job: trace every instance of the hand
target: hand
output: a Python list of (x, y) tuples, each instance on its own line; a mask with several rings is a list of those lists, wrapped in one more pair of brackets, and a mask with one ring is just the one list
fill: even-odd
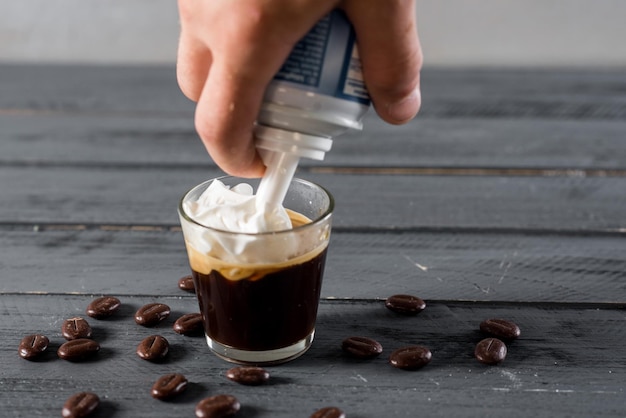
[(207, 150), (217, 165), (229, 174), (244, 177), (257, 177), (262, 175), (265, 168), (254, 146), (253, 125), (259, 111), (265, 89), (298, 41), (325, 15), (336, 7), (343, 7), (355, 28), (365, 81), (376, 111), (383, 120), (392, 123), (403, 123), (413, 118), (420, 107), (419, 79), (422, 57), (416, 28), (414, 0), (261, 0), (178, 0), (181, 28), (177, 65), (177, 78), (182, 91), (187, 97), (196, 102), (195, 126)]

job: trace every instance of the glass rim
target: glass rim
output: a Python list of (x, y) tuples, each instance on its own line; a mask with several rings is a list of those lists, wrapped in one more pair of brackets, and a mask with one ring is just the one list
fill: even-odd
[(225, 234), (254, 237), (258, 237), (292, 233), (296, 231), (302, 231), (315, 226), (329, 218), (332, 214), (334, 207), (334, 197), (326, 188), (314, 182), (295, 177), (291, 181), (291, 183), (295, 182), (321, 189), (328, 197), (329, 201), (328, 206), (324, 212), (310, 222), (293, 228), (274, 231), (254, 233), (246, 232), (238, 232), (212, 227), (199, 222), (191, 217), (185, 211), (183, 207), (183, 203), (190, 194), (202, 187), (211, 183), (216, 180), (231, 179), (241, 179), (243, 183), (246, 180), (257, 181), (260, 179), (247, 179), (229, 175), (225, 175), (206, 180), (194, 186), (182, 195), (178, 204), (178, 214), (188, 222), (195, 225), (221, 234)]

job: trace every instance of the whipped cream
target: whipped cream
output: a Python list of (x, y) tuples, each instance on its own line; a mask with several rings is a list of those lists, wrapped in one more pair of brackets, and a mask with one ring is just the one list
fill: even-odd
[[(253, 193), (252, 187), (245, 183), (230, 187), (215, 179), (196, 201), (187, 201), (183, 203), (183, 210), (189, 217), (206, 228), (186, 222), (182, 222), (184, 236), (188, 246), (192, 247), (195, 252), (222, 262), (240, 265), (279, 263), (286, 261), (308, 250), (307, 246), (300, 238), (298, 233), (292, 233), (292, 223), (286, 209), (281, 205), (273, 205), (260, 202)], [(270, 234), (277, 231), (285, 231), (289, 233)]]
[(226, 231), (252, 234), (284, 230), (292, 228), (291, 220), (282, 205), (276, 205), (258, 200), (253, 193), (252, 185), (241, 183), (230, 188), (218, 180), (214, 180), (196, 201), (185, 203), (185, 211), (197, 222), (212, 228)]

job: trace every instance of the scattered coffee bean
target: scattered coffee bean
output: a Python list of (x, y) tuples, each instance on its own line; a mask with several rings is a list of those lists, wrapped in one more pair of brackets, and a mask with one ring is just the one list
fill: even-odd
[(173, 330), (179, 334), (189, 336), (198, 335), (202, 335), (204, 331), (204, 328), (202, 316), (200, 313), (190, 313), (182, 316), (176, 320), (173, 326)]
[(38, 334), (30, 335), (23, 338), (20, 343), (18, 351), (19, 355), (23, 358), (29, 360), (34, 359), (42, 355), (48, 348), (49, 340), (46, 336)]
[(485, 364), (496, 364), (502, 362), (505, 358), (507, 354), (507, 348), (504, 342), (496, 338), (485, 338), (476, 345), (474, 353), (477, 360)]
[(518, 338), (520, 335), (520, 328), (513, 322), (507, 320), (501, 319), (488, 319), (480, 323), (480, 328), (481, 332), (494, 337), (504, 340), (512, 340)]
[(110, 296), (105, 296), (94, 299), (88, 306), (86, 312), (88, 316), (98, 319), (103, 319), (109, 317), (119, 308), (121, 304), (120, 300), (114, 297)]
[(190, 275), (182, 277), (178, 280), (178, 285), (179, 289), (190, 292), (195, 292), (195, 285), (193, 279), (194, 278)]
[(341, 347), (343, 351), (354, 357), (365, 359), (369, 358), (373, 358), (381, 354), (383, 350), (382, 345), (377, 341), (373, 339), (365, 337), (353, 336), (343, 340)]
[(222, 394), (203, 399), (196, 405), (195, 412), (197, 418), (219, 418), (232, 416), (238, 412), (240, 408), (240, 403), (234, 396)]
[(153, 385), (151, 389), (151, 393), (152, 397), (162, 400), (167, 400), (177, 396), (184, 392), (187, 388), (188, 382), (184, 375), (177, 373), (172, 373), (160, 377)]
[(92, 329), (88, 322), (83, 318), (79, 317), (76, 317), (65, 320), (62, 325), (62, 334), (64, 338), (68, 340), (72, 340), (82, 338), (91, 338), (92, 334)]
[(148, 327), (152, 327), (158, 324), (169, 316), (171, 311), (169, 306), (165, 304), (159, 303), (151, 303), (145, 305), (138, 310), (135, 314), (135, 322), (140, 325)]
[(415, 370), (424, 366), (430, 362), (432, 358), (431, 352), (428, 348), (421, 346), (410, 346), (398, 349), (391, 353), (389, 360), (394, 367), (407, 370)]
[(169, 343), (167, 339), (159, 335), (152, 335), (143, 339), (137, 347), (136, 352), (138, 356), (146, 360), (155, 362), (163, 359), (168, 354), (169, 350)]
[(260, 367), (248, 366), (242, 366), (229, 369), (226, 373), (226, 377), (231, 380), (241, 384), (248, 385), (260, 385), (268, 381), (270, 376), (268, 371)]
[(89, 392), (81, 392), (73, 395), (66, 400), (62, 410), (62, 416), (66, 418), (81, 418), (86, 417), (92, 413), (96, 409), (100, 402), (99, 398), (96, 394)]
[(345, 414), (344, 413), (341, 409), (334, 407), (327, 407), (320, 409), (313, 413), (310, 417), (311, 418), (345, 418)]
[(415, 296), (402, 294), (399, 294), (388, 297), (385, 302), (385, 306), (389, 309), (397, 313), (408, 315), (414, 315), (419, 313), (425, 309), (426, 305), (424, 301), (420, 298)]
[(96, 341), (89, 339), (82, 338), (65, 342), (58, 348), (57, 353), (58, 357), (70, 361), (81, 361), (92, 357), (98, 353), (100, 349), (100, 345)]

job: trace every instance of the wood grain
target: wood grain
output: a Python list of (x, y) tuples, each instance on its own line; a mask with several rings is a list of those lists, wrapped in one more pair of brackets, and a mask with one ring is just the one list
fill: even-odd
[[(307, 417), (319, 406), (337, 405), (352, 417), (413, 417), (415, 408), (430, 416), (442, 417), (455, 416), (499, 415), (526, 416), (530, 407), (536, 416), (619, 416), (625, 414), (624, 391), (626, 352), (623, 344), (625, 324), (622, 310), (575, 309), (566, 306), (530, 307), (452, 304), (431, 304), (418, 317), (403, 317), (388, 311), (381, 302), (355, 302), (326, 301), (321, 304), (316, 336), (313, 346), (303, 357), (291, 363), (271, 368), (271, 384), (259, 387), (241, 386), (227, 380), (223, 373), (232, 366), (210, 354), (203, 339), (184, 337), (174, 333), (170, 327), (177, 316), (197, 309), (194, 299), (122, 297), (123, 309), (113, 319), (100, 321), (89, 319), (102, 349), (95, 360), (85, 363), (70, 363), (56, 358), (54, 351), (61, 342), (60, 325), (68, 316), (81, 315), (91, 298), (83, 296), (0, 296), (0, 313), (5, 324), (10, 314), (12, 326), (4, 331), (0, 344), (0, 359), (4, 366), (0, 396), (4, 416), (57, 415), (66, 397), (77, 391), (89, 390), (99, 394), (104, 401), (96, 417), (149, 417), (191, 415), (195, 404), (203, 397), (227, 392), (239, 398), (243, 406), (241, 417)], [(510, 344), (508, 357), (501, 365), (492, 367), (479, 364), (472, 356), (473, 347), (481, 338), (477, 324), (488, 317), (503, 317), (515, 321), (523, 331), (520, 339)], [(387, 362), (388, 355), (396, 348), (412, 344), (426, 345), (433, 353), (433, 362), (421, 370), (410, 372), (394, 369)], [(149, 388), (159, 376), (171, 372), (183, 373), (191, 382), (188, 392), (176, 402), (159, 402), (150, 397)], [(339, 348), (342, 339), (352, 335), (364, 335), (379, 340), (385, 349), (380, 357), (370, 361), (358, 361), (345, 357)], [(155, 332), (164, 336), (172, 343), (168, 360), (160, 364), (149, 363), (136, 356), (134, 349), (141, 339)], [(17, 346), (22, 335), (38, 331), (50, 336), (52, 352), (41, 361), (30, 362), (17, 357)], [(136, 325), (131, 317), (135, 309), (150, 301), (160, 301), (172, 306), (172, 316), (157, 328), (149, 329)], [(542, 409), (532, 408), (541, 403)]]
[[(298, 175), (328, 187), (336, 199), (332, 238), (323, 287), (316, 338), (313, 347), (299, 360), (271, 369), (272, 384), (251, 388), (237, 385), (223, 377), (230, 365), (210, 354), (203, 339), (179, 336), (170, 328), (177, 316), (198, 310), (195, 296), (178, 289), (177, 280), (189, 271), (175, 207), (184, 191), (201, 181), (222, 174), (209, 159), (192, 126), (194, 105), (179, 92), (173, 67), (27, 66), (2, 64), (0, 68), (0, 254), (0, 403), (3, 417), (57, 416), (67, 396), (86, 389), (98, 393), (103, 401), (95, 417), (155, 417), (190, 416), (201, 397), (230, 392), (242, 401), (241, 417), (307, 417), (317, 408), (336, 404), (352, 418), (468, 416), (553, 417), (626, 416), (626, 316), (626, 180), (626, 73), (621, 71), (424, 69), (422, 83), (424, 104), (419, 118), (399, 128), (383, 124), (371, 111), (365, 120), (365, 131), (338, 138), (324, 163), (303, 162)], [(63, 319), (83, 314), (93, 297), (109, 293), (122, 299), (122, 310), (108, 321), (89, 320), (103, 351), (88, 363), (70, 363), (56, 358)], [(472, 356), (473, 346), (482, 338), (477, 325), (486, 318), (513, 319), (522, 328), (522, 338), (510, 344), (506, 362), (493, 368), (481, 365)], [(393, 348), (420, 343), (432, 349), (434, 361), (418, 372), (393, 369), (386, 361)], [(149, 387), (162, 374), (181, 371), (192, 382), (187, 393), (175, 402), (159, 402), (149, 396)], [(342, 339), (354, 334), (378, 339), (386, 350), (381, 357), (366, 362), (348, 358), (338, 349)], [(136, 357), (135, 348), (141, 339), (156, 332), (170, 339), (172, 350), (167, 362), (153, 365)], [(397, 293), (412, 293), (427, 300), (427, 310), (415, 317), (398, 316), (384, 308), (383, 299)], [(155, 329), (137, 326), (131, 317), (137, 308), (155, 300), (172, 306), (172, 317)], [(20, 338), (37, 331), (51, 337), (51, 352), (38, 362), (29, 362), (16, 355)]]
[[(421, 116), (406, 125), (392, 126), (382, 121), (371, 111), (365, 119), (363, 131), (349, 133), (336, 138), (324, 161), (301, 159), (301, 167), (337, 167), (464, 168), (571, 170), (575, 174), (584, 175), (586, 170), (624, 170), (626, 166), (626, 147), (622, 144), (626, 131), (626, 120), (615, 121), (543, 119), (530, 123), (523, 119), (486, 119), (460, 118), (440, 119)], [(90, 114), (13, 114), (0, 112), (0, 165), (31, 165), (134, 166), (157, 165), (163, 168), (180, 166), (207, 167), (213, 165), (193, 128), (193, 115), (153, 116)]]
[[(457, 69), (425, 68), (422, 75), (423, 116), (449, 119), (457, 117), (478, 118), (530, 118), (623, 120), (626, 116), (626, 75), (620, 70), (559, 70), (471, 69), (467, 68)], [(176, 81), (174, 67), (161, 66), (155, 67), (87, 66), (63, 65), (30, 66), (3, 64), (0, 69), (0, 109), (13, 109), (29, 111), (134, 113), (142, 114), (149, 113), (168, 114), (193, 111), (193, 104), (180, 93)]]
[[(323, 298), (354, 299), (383, 299), (393, 294), (402, 293), (416, 294), (427, 300), (471, 300), (480, 301), (626, 303), (626, 242), (622, 237), (538, 235), (529, 234), (392, 232), (381, 233), (349, 232), (340, 230), (333, 232), (322, 291)], [(0, 293), (71, 293), (90, 294), (112, 291), (124, 295), (186, 296), (177, 286), (177, 279), (189, 273), (182, 235), (179, 230), (129, 228), (77, 229), (60, 226), (50, 230), (3, 230), (0, 236), (0, 265), (4, 274), (0, 286)]]
[[(623, 230), (626, 211), (626, 181), (619, 177), (533, 177), (377, 175), (304, 173), (303, 177), (328, 187), (336, 200), (335, 226), (397, 229), (410, 228), (488, 228), (592, 231)], [(216, 168), (196, 169), (145, 167), (137, 169), (118, 167), (0, 167), (0, 188), (3, 192), (3, 204), (0, 208), (0, 223), (69, 223), (178, 225), (176, 207), (184, 191), (205, 180), (222, 174)]]
[(128, 115), (132, 113), (139, 114), (159, 114), (186, 113), (193, 112), (193, 103), (184, 97), (180, 91), (176, 82), (175, 70), (174, 66), (159, 66), (133, 67), (100, 65), (96, 66), (62, 65), (16, 65), (2, 64), (0, 68), (0, 98), (0, 109), (11, 112), (59, 112)]

